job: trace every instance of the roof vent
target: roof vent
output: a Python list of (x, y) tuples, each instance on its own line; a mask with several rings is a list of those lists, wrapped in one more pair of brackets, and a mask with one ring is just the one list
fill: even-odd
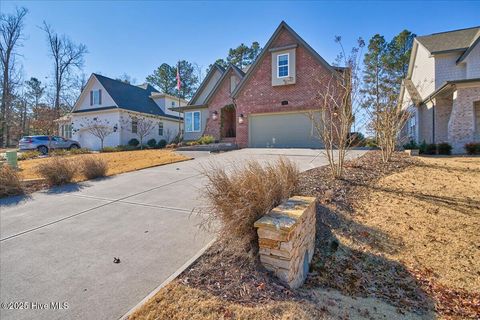
[(288, 101), (286, 100), (282, 101), (281, 100), (281, 105), (288, 105)]

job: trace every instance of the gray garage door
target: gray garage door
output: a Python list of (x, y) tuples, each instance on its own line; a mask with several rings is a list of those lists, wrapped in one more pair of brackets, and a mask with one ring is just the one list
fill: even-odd
[(280, 113), (274, 114), (249, 115), (249, 147), (260, 148), (268, 147), (281, 148), (321, 148), (323, 143), (316, 137), (316, 132), (310, 119), (305, 113)]

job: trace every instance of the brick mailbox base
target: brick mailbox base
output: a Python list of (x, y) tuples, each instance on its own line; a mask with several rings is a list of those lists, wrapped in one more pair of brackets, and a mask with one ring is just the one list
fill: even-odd
[(259, 247), (260, 261), (266, 269), (272, 271), (281, 280), (291, 288), (297, 288), (301, 286), (305, 280), (309, 269), (309, 265), (313, 256), (315, 244), (316, 206), (314, 197), (310, 197), (294, 196), (289, 199), (255, 222), (259, 239)]

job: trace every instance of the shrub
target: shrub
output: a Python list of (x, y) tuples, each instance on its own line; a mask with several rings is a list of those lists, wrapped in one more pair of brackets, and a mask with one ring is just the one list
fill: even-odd
[(5, 197), (24, 193), (20, 178), (17, 171), (8, 165), (0, 165), (0, 197)]
[(426, 144), (426, 145), (425, 149), (424, 154), (431, 155), (435, 155), (437, 151), (437, 145), (435, 144)]
[(227, 169), (213, 167), (203, 172), (208, 181), (203, 192), (209, 203), (208, 207), (202, 211), (204, 219), (202, 225), (208, 227), (220, 222), (219, 239), (238, 241), (240, 245), (248, 252), (255, 253), (257, 238), (254, 222), (292, 195), (298, 184), (299, 172), (295, 164), (287, 159), (281, 158), (274, 163), (263, 166), (258, 162), (254, 161), (248, 162), (244, 167), (236, 166)]
[(26, 160), (36, 158), (40, 156), (42, 154), (38, 151), (26, 151), (24, 152), (23, 152), (19, 155), (18, 155), (17, 159), (20, 160)]
[(112, 152), (116, 152), (123, 151), (118, 147), (112, 147), (108, 146), (110, 147), (103, 147), (101, 150), (101, 152), (106, 152), (104, 153)]
[(437, 146), (437, 150), (438, 154), (443, 155), (450, 155), (452, 150), (452, 146), (449, 144), (445, 142), (441, 143), (440, 142)]
[(76, 148), (69, 150), (70, 154), (74, 155), (83, 154), (87, 154), (91, 153), (91, 150), (87, 148), (79, 148), (75, 149)]
[(409, 143), (403, 145), (403, 148), (406, 150), (418, 149), (419, 148), (417, 144), (414, 140), (410, 140)]
[(365, 141), (365, 146), (367, 147), (374, 148), (378, 147), (378, 145), (375, 140), (376, 139), (370, 138), (366, 138)]
[(197, 140), (198, 144), (210, 144), (215, 142), (215, 138), (213, 136), (209, 135), (204, 135)]
[(418, 145), (420, 155), (421, 154), (425, 154), (427, 150), (427, 144), (425, 140), (424, 139), (422, 143)]
[(81, 168), (81, 173), (88, 179), (92, 179), (106, 176), (108, 169), (108, 164), (105, 160), (95, 156), (86, 156), (82, 159)]
[(158, 148), (165, 148), (167, 144), (167, 141), (164, 139), (162, 139), (158, 141)]
[(137, 150), (138, 148), (138, 147), (127, 145), (121, 145), (117, 147), (120, 151), (130, 151)]
[(153, 149), (154, 148), (158, 147), (157, 146), (157, 142), (156, 140), (152, 138), (153, 139), (148, 140), (147, 143), (148, 147)]
[(71, 182), (74, 176), (77, 171), (77, 165), (73, 160), (57, 157), (53, 157), (45, 162), (38, 165), (36, 169), (38, 174), (45, 179), (50, 186), (59, 185)]
[(128, 141), (128, 145), (131, 146), (137, 147), (140, 143), (138, 139), (134, 138), (133, 138)]
[(472, 143), (466, 143), (464, 147), (467, 153), (467, 154), (472, 155), (476, 154), (480, 154), (480, 143), (470, 142)]
[(69, 153), (70, 152), (65, 149), (53, 149), (55, 150), (51, 150), (49, 153), (50, 156), (65, 156), (69, 154)]

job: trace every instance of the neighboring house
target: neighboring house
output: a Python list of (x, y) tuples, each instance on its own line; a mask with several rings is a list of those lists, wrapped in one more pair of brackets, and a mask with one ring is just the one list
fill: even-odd
[(453, 145), (453, 153), (462, 153), (464, 145), (469, 142), (480, 141), (480, 27), (444, 32), (415, 38), (413, 45), (408, 74), (402, 85), (400, 100), (403, 107), (412, 110), (413, 116), (407, 123), (404, 133), (410, 138), (418, 142), (436, 143), (447, 142)]
[(79, 141), (82, 147), (96, 150), (100, 150), (100, 140), (85, 128), (92, 124), (107, 125), (114, 131), (105, 138), (104, 146), (111, 146), (126, 145), (130, 139), (134, 138), (138, 139), (139, 123), (144, 119), (155, 122), (155, 126), (144, 139), (144, 143), (153, 138), (157, 141), (164, 139), (169, 142), (176, 136), (179, 130), (179, 124), (182, 120), (179, 113), (168, 109), (182, 105), (186, 105), (188, 101), (180, 100), (176, 97), (161, 93), (149, 85), (135, 86), (97, 74), (92, 74), (69, 116), (55, 120), (59, 125), (59, 133), (66, 138), (71, 138)]
[(255, 61), (246, 72), (230, 64), (226, 70), (214, 64), (203, 82), (187, 106), (172, 110), (184, 112), (185, 124), (184, 140), (193, 140), (203, 135), (213, 135), (216, 140), (235, 143), (240, 147), (286, 147), (315, 148), (322, 147), (308, 113), (321, 108), (317, 93), (322, 89), (318, 80), (343, 72), (344, 68), (333, 68), (290, 27), (282, 21)]

